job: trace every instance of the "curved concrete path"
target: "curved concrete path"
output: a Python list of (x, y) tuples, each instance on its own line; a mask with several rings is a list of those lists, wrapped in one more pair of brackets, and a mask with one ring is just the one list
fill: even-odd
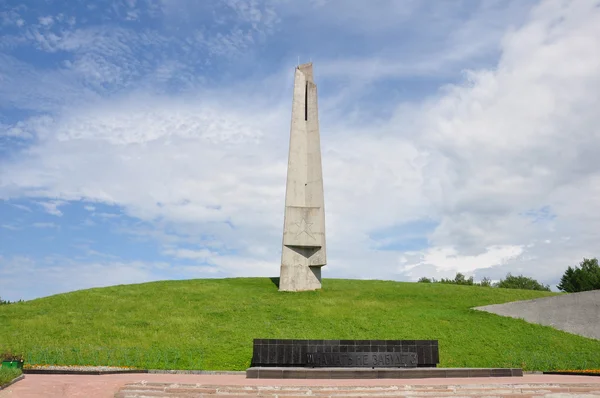
[[(21, 381), (0, 392), (0, 398), (60, 398), (64, 397), (99, 398), (128, 397), (258, 397), (289, 397), (308, 396), (335, 397), (348, 396), (377, 397), (460, 396), (477, 397), (482, 396), (499, 397), (600, 397), (600, 377), (584, 376), (532, 375), (510, 378), (430, 379), (414, 379), (308, 380), (280, 380), (246, 379), (244, 375), (191, 375), (169, 374), (126, 374), (91, 376), (81, 375), (39, 375), (29, 374)], [(158, 387), (146, 389), (146, 393), (140, 394), (135, 389), (144, 383), (146, 387)], [(180, 391), (167, 392), (165, 385), (172, 389), (177, 387)]]

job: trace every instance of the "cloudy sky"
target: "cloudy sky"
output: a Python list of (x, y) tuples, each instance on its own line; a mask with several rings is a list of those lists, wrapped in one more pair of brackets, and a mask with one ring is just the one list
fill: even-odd
[(111, 0), (90, 2), (69, 0), (24, 1), (4, 0), (0, 6), (0, 297), (12, 300), (33, 298), (82, 288), (168, 279), (279, 275), (293, 72), (298, 62), (313, 61), (319, 97), (329, 263), (323, 270), (324, 278), (359, 278), (413, 281), (422, 276), (453, 277), (456, 272), (499, 280), (508, 272), (530, 276), (550, 285), (556, 284), (566, 267), (600, 254), (600, 0), (499, 1), (347, 0)]

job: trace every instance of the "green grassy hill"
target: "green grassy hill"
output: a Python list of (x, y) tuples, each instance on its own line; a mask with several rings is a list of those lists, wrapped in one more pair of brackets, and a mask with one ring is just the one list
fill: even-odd
[(600, 341), (580, 337), (546, 327), (472, 310), (471, 307), (547, 296), (553, 293), (471, 286), (328, 279), (323, 281), (323, 291), (281, 294), (269, 278), (238, 278), (156, 282), (83, 290), (0, 307), (0, 350), (9, 349), (26, 353), (28, 363), (124, 365), (158, 369), (244, 370), (250, 364), (253, 338), (336, 339), (439, 339), (441, 367), (499, 367), (512, 366), (535, 370), (600, 368)]

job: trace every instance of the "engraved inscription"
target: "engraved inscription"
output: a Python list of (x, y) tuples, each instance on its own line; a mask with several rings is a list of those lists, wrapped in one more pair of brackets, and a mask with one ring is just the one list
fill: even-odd
[(383, 352), (358, 352), (356, 353), (307, 353), (307, 358), (306, 365), (312, 367), (417, 367), (417, 353)]

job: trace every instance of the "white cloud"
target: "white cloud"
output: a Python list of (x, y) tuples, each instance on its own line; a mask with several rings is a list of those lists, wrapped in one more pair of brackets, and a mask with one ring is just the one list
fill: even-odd
[(39, 202), (35, 202), (39, 205), (49, 214), (56, 216), (61, 216), (63, 215), (62, 211), (59, 210), (59, 207), (64, 205), (68, 203), (67, 202), (63, 200), (52, 200), (54, 201)]
[[(600, 133), (596, 127), (600, 121), (597, 110), (600, 106), (600, 45), (594, 38), (600, 36), (600, 10), (593, 1), (574, 2), (546, 2), (534, 10), (531, 20), (525, 26), (506, 35), (503, 40), (501, 59), (496, 69), (470, 72), (468, 84), (449, 87), (446, 94), (426, 105), (422, 114), (420, 142), (436, 154), (428, 166), (432, 178), (425, 178), (425, 188), (431, 192), (442, 221), (430, 241), (437, 247), (452, 245), (461, 252), (483, 253), (488, 245), (522, 245), (536, 239), (570, 233), (574, 224), (580, 228), (575, 246), (556, 246), (565, 253), (558, 260), (538, 251), (536, 261), (524, 262), (531, 268), (526, 270), (540, 275), (556, 277), (561, 270), (591, 249), (590, 242), (600, 237), (596, 231), (600, 219), (595, 216), (600, 198), (597, 186), (600, 175), (590, 155), (600, 150)], [(548, 205), (556, 215), (556, 220), (535, 224), (518, 215), (528, 210)], [(443, 267), (441, 259), (430, 259), (438, 267)]]
[(208, 250), (201, 250), (179, 249), (169, 249), (163, 251), (163, 254), (174, 257), (184, 259), (201, 260), (205, 261), (216, 256), (218, 254), (212, 252)]
[(423, 265), (434, 264), (439, 272), (452, 272), (471, 273), (478, 269), (483, 269), (501, 265), (513, 259), (523, 253), (523, 248), (519, 246), (494, 246), (485, 248), (485, 252), (477, 255), (460, 255), (456, 249), (452, 247), (437, 247), (429, 249), (422, 254), (422, 258), (419, 262), (402, 266), (402, 271), (411, 271), (416, 268)]
[(47, 16), (43, 17), (39, 17), (38, 20), (41, 25), (45, 26), (49, 26), (53, 24), (54, 22), (54, 18), (51, 16)]
[(37, 222), (32, 224), (35, 228), (54, 228), (58, 227), (57, 225), (53, 223), (43, 222)]
[(12, 206), (21, 210), (28, 212), (32, 212), (31, 208), (30, 208), (27, 206), (19, 204), (12, 204)]

